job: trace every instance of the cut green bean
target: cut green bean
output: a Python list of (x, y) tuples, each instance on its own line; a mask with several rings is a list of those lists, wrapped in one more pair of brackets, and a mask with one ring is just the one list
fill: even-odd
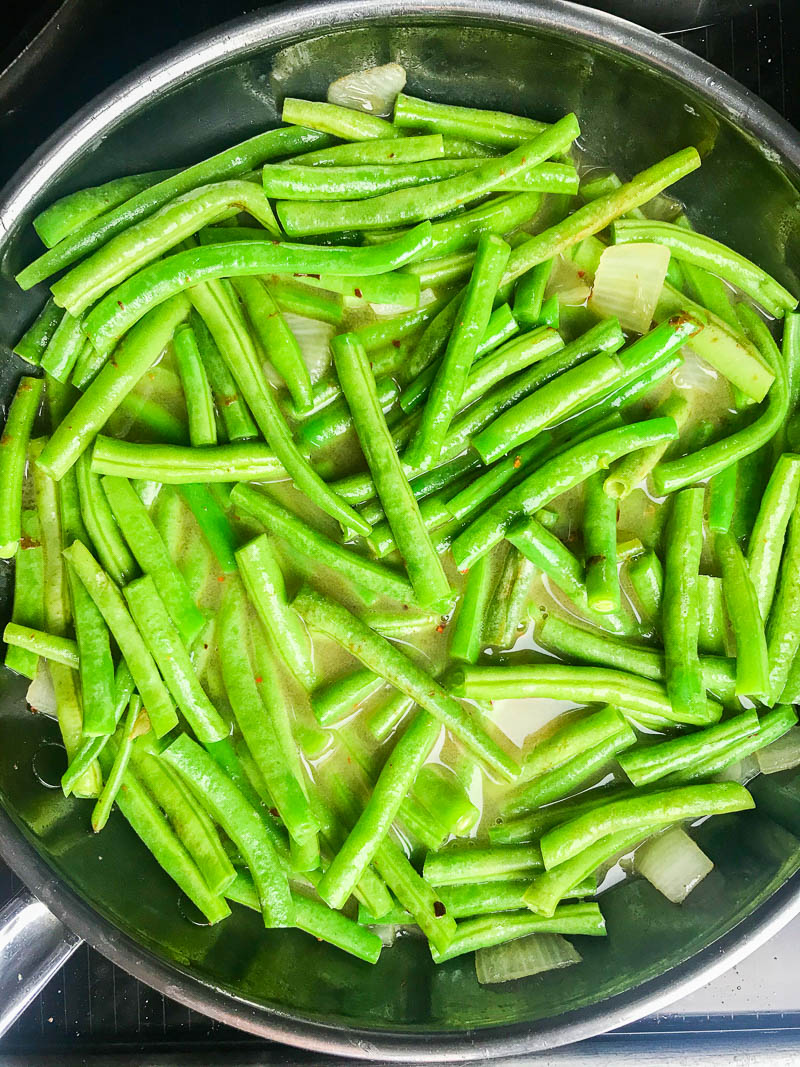
[(776, 703), (785, 687), (792, 664), (800, 646), (800, 505), (795, 505), (789, 528), (774, 600), (767, 623), (766, 633), (769, 661), (769, 684), (766, 703), (771, 704)]
[(64, 314), (63, 310), (56, 305), (53, 299), (49, 297), (44, 306), (32, 323), (12, 349), (13, 353), (33, 365), (40, 365), (42, 357), (50, 341)]
[(793, 708), (780, 705), (762, 716), (758, 723), (757, 729), (738, 740), (732, 742), (718, 751), (693, 762), (683, 770), (674, 772), (665, 780), (664, 784), (682, 784), (711, 778), (731, 764), (743, 759), (776, 740), (793, 727), (797, 721), (797, 716)]
[(587, 480), (585, 486), (583, 531), (584, 549), (586, 557), (586, 570), (585, 581), (588, 606), (601, 614), (620, 611), (620, 591), (617, 567), (616, 549), (617, 505), (615, 500), (604, 491), (605, 475), (599, 470)]
[(736, 653), (737, 671), (736, 696), (766, 696), (770, 686), (770, 665), (763, 621), (759, 609), (756, 594), (747, 565), (737, 541), (730, 532), (716, 534), (715, 546), (722, 572), (722, 585), (727, 615), (736, 640)]
[(98, 833), (103, 829), (107, 822), (119, 792), (123, 785), (123, 780), (131, 755), (137, 721), (142, 709), (141, 699), (136, 695), (132, 695), (127, 714), (121, 728), (121, 735), (113, 761), (102, 791), (93, 809), (91, 820), (93, 832)]
[(457, 617), (450, 646), (450, 657), (470, 663), (476, 663), (483, 644), (483, 627), (492, 587), (492, 578), (491, 555), (486, 555), (479, 560), (469, 572)]
[(788, 526), (796, 505), (800, 486), (800, 456), (785, 454), (778, 458), (762, 497), (758, 513), (749, 538), (747, 558), (749, 572), (756, 594), (759, 609), (762, 619), (768, 619), (773, 600)]
[(396, 99), (393, 118), (395, 125), (403, 129), (412, 129), (428, 134), (438, 134), (478, 141), (486, 145), (498, 147), (507, 147), (521, 145), (547, 128), (546, 124), (536, 120), (503, 112), (456, 106), (408, 96), (401, 92)]
[(401, 692), (395, 692), (371, 714), (368, 720), (368, 728), (373, 737), (378, 741), (386, 740), (415, 705), (414, 699)]
[(43, 384), (42, 378), (21, 377), (11, 402), (0, 442), (0, 496), (3, 502), (3, 507), (0, 513), (0, 557), (8, 559), (16, 555), (21, 537), (22, 491), (28, 447), (34, 422), (41, 400)]
[(12, 647), (29, 651), (36, 660), (40, 657), (60, 663), (77, 670), (79, 665), (78, 647), (73, 639), (47, 633), (34, 628), (11, 622), (6, 625), (2, 636), (3, 642)]
[(426, 855), (422, 874), (429, 884), (446, 886), (457, 885), (467, 882), (504, 880), (517, 878), (531, 871), (542, 869), (541, 851), (538, 846), (518, 846), (514, 845), (486, 848), (458, 847)]
[(249, 440), (258, 436), (258, 430), (231, 374), (217, 347), (216, 343), (201, 315), (193, 308), (189, 317), (189, 322), (194, 332), (200, 355), (215, 401), (227, 439), (232, 442)]
[(213, 398), (204, 365), (202, 361), (193, 329), (188, 324), (177, 329), (173, 339), (174, 350), (186, 401), (191, 445), (195, 447), (215, 445), (217, 440)]
[[(112, 736), (107, 734), (84, 739), (75, 755), (71, 759), (67, 769), (62, 776), (61, 784), (65, 797), (70, 795), (88, 769), (100, 755)], [(114, 706), (114, 725), (118, 726), (134, 692), (134, 681), (124, 659), (119, 662), (115, 675)]]
[(663, 568), (657, 555), (651, 551), (629, 562), (627, 569), (627, 575), (635, 594), (638, 606), (647, 624), (660, 627), (661, 613), (661, 605), (663, 594)]
[(361, 622), (345, 608), (305, 585), (293, 604), (311, 628), (326, 634), (341, 644), (364, 664), (414, 700), (445, 725), (489, 766), (507, 778), (512, 778), (519, 772), (516, 763), (468, 714), (442, 687), (402, 652)]
[(446, 839), (451, 833), (457, 836), (467, 836), (480, 820), (480, 811), (471, 801), (464, 785), (453, 772), (439, 764), (427, 764), (419, 771), (414, 787), (414, 795), (429, 815), (444, 827)]
[(708, 529), (715, 533), (726, 533), (730, 529), (735, 507), (738, 476), (738, 464), (733, 464), (714, 475), (710, 480), (708, 486)]
[(361, 141), (308, 152), (292, 157), (289, 162), (297, 166), (358, 166), (368, 164), (387, 164), (412, 163), (430, 159), (442, 158), (444, 154), (444, 143), (440, 134), (407, 138), (389, 138)]
[(359, 708), (364, 701), (381, 690), (385, 685), (384, 679), (366, 668), (362, 668), (340, 677), (311, 694), (312, 709), (320, 725), (329, 726), (347, 717)]
[[(633, 453), (616, 463), (605, 479), (605, 492), (615, 499), (621, 499), (627, 496), (638, 486), (645, 481), (664, 455), (669, 443), (661, 444)], [(683, 427), (689, 415), (689, 403), (680, 393), (673, 393), (655, 409), (654, 415), (674, 418), (679, 432)]]

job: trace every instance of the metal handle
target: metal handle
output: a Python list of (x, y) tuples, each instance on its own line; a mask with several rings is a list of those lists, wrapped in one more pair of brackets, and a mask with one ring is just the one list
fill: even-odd
[(37, 899), (24, 888), (0, 912), (0, 1037), (6, 1032), (18, 1017), (82, 943), (81, 939), (72, 933)]

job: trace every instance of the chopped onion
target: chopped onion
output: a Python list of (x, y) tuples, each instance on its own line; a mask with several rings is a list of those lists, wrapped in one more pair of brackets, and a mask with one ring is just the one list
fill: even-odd
[(670, 901), (677, 904), (682, 902), (686, 897), (713, 869), (713, 863), (686, 832), (679, 827), (673, 827), (648, 839), (635, 853), (635, 870), (645, 878)]
[(39, 658), (36, 674), (27, 691), (26, 696), (27, 703), (34, 711), (54, 719), (57, 714), (57, 702), (54, 688), (49, 669), (45, 659)]
[(662, 291), (670, 258), (669, 249), (654, 243), (643, 242), (610, 246), (603, 251), (595, 276), (593, 289), (588, 306), (602, 317), (617, 317), (622, 328), (644, 334), (650, 327), (657, 304)]
[(714, 777), (714, 781), (734, 781), (743, 785), (762, 772), (757, 759), (757, 754), (753, 753), (746, 756), (742, 759), (734, 762), (724, 768)]
[(406, 85), (406, 71), (399, 63), (390, 63), (349, 74), (336, 80), (329, 85), (327, 96), (328, 102), (341, 106), (386, 118), (392, 115), (397, 96)]
[(559, 255), (555, 261), (545, 291), (545, 299), (556, 293), (560, 305), (571, 306), (584, 306), (591, 295), (591, 289), (586, 280), (586, 272), (575, 263)]
[(284, 311), (283, 317), (297, 340), (313, 384), (319, 381), (324, 375), (331, 363), (330, 341), (337, 330), (333, 325)]
[(476, 950), (475, 963), (477, 979), (480, 984), (497, 984), (565, 967), (581, 961), (581, 957), (573, 945), (559, 934), (549, 933), (536, 933), (489, 948)]
[(685, 345), (681, 351), (683, 362), (673, 373), (672, 378), (676, 387), (683, 390), (706, 393), (714, 392), (717, 387), (719, 380), (719, 374), (703, 359), (695, 354)]
[(760, 770), (765, 774), (775, 773), (792, 768), (800, 764), (800, 725), (796, 725), (770, 744), (759, 750), (756, 755)]

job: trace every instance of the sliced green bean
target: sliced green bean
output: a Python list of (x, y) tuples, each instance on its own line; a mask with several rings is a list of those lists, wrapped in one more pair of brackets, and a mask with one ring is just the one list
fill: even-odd
[(382, 742), (388, 738), (402, 720), (412, 709), (415, 705), (414, 699), (401, 692), (393, 692), (370, 716), (368, 720), (368, 728), (373, 737), (378, 741)]
[(790, 669), (800, 646), (800, 517), (800, 505), (795, 505), (790, 524), (774, 599), (767, 623), (766, 635), (769, 659), (769, 685), (766, 703), (771, 704), (777, 702), (786, 685)]
[(173, 346), (185, 397), (188, 417), (190, 442), (193, 447), (215, 445), (217, 440), (213, 397), (207, 375), (199, 351), (195, 334), (190, 325), (184, 325), (176, 330), (173, 340)]
[(270, 635), (274, 649), (284, 660), (294, 676), (307, 689), (313, 689), (316, 679), (311, 642), (303, 623), (287, 597), (283, 573), (275, 550), (264, 534), (235, 552), (238, 567), (250, 598), (262, 623)]
[(507, 778), (512, 778), (519, 772), (516, 763), (468, 714), (441, 686), (402, 652), (360, 621), (345, 608), (306, 585), (295, 600), (295, 607), (311, 628), (326, 634), (341, 644), (364, 664), (419, 704), (445, 725), (489, 766)]
[(57, 662), (74, 669), (78, 669), (79, 661), (77, 644), (73, 639), (47, 633), (34, 628), (11, 622), (6, 625), (1, 639), (8, 645), (15, 648), (29, 651), (35, 659), (42, 658)]
[(362, 668), (345, 675), (318, 689), (311, 696), (311, 705), (318, 722), (323, 726), (330, 726), (353, 713), (366, 700), (385, 686), (385, 680), (367, 668)]
[[(41, 365), (47, 373), (62, 383), (67, 381), (87, 342), (81, 321), (66, 311), (54, 331), (42, 356)], [(91, 352), (87, 352), (86, 357), (91, 359)]]
[(708, 527), (711, 532), (718, 533), (726, 533), (730, 528), (735, 508), (737, 491), (738, 473), (738, 464), (732, 464), (712, 477), (708, 484)]
[(446, 886), (457, 885), (467, 882), (504, 880), (518, 878), (533, 870), (542, 870), (541, 851), (537, 845), (493, 846), (489, 848), (460, 847), (450, 848), (441, 852), (428, 854), (424, 860), (423, 877), (434, 886)]
[(450, 644), (450, 657), (470, 663), (476, 663), (483, 644), (483, 628), (492, 588), (492, 576), (491, 556), (487, 554), (479, 560), (469, 572), (467, 579)]
[(76, 635), (83, 706), (83, 737), (113, 734), (116, 726), (114, 665), (112, 660), (108, 627), (102, 615), (74, 570), (68, 569), (68, 577), (71, 595), (74, 627)]
[(107, 354), (124, 334), (150, 310), (185, 290), (216, 279), (269, 274), (335, 274), (349, 277), (382, 274), (412, 261), (429, 245), (431, 223), (422, 223), (394, 241), (372, 248), (329, 247), (266, 241), (248, 241), (197, 247), (173, 254), (140, 270), (100, 300), (85, 319), (86, 332), (100, 356)]
[(0, 518), (0, 557), (11, 558), (16, 555), (21, 538), (22, 500), (22, 490), (29, 443), (34, 422), (42, 396), (43, 380), (29, 377), (21, 377), (11, 402), (0, 442), (0, 497), (4, 501)]
[(770, 665), (763, 621), (759, 609), (756, 594), (747, 565), (737, 541), (730, 532), (716, 534), (715, 546), (722, 572), (722, 585), (727, 615), (736, 640), (736, 653), (737, 671), (736, 696), (766, 696), (770, 687)]
[(185, 734), (182, 734), (161, 753), (161, 758), (177, 770), (190, 788), (198, 795), (214, 819), (237, 846), (249, 868), (256, 886), (265, 925), (269, 927), (292, 925), (294, 917), (294, 908), (286, 876), (281, 867), (275, 848), (262, 820), (234, 783), (205, 751)]
[(752, 797), (744, 787), (733, 781), (703, 785), (679, 787), (638, 797), (611, 802), (589, 814), (581, 815), (548, 831), (542, 838), (540, 843), (545, 866), (548, 870), (565, 862), (608, 835), (687, 819), (750, 809), (755, 806)]
[(366, 354), (352, 334), (334, 338), (333, 349), (337, 371), (354, 420), (357, 433), (394, 538), (407, 569), (417, 599), (423, 607), (444, 609), (453, 597), (440, 560), (434, 551), (429, 534), (423, 522), (416, 499), (410, 487), (383, 416)]
[(354, 583), (379, 595), (387, 595), (406, 603), (415, 601), (413, 590), (407, 579), (389, 567), (363, 557), (327, 537), (284, 508), (270, 497), (247, 486), (237, 485), (230, 496), (233, 506), (244, 511), (306, 558), (317, 564), (321, 564)]
[(294, 165), (309, 166), (358, 166), (366, 164), (387, 164), (410, 163), (444, 157), (444, 143), (440, 134), (408, 138), (389, 138), (354, 142), (309, 152), (293, 157), (288, 161)]
[(796, 505), (800, 486), (800, 456), (785, 454), (778, 458), (762, 497), (758, 513), (749, 538), (747, 558), (749, 572), (756, 594), (759, 609), (762, 619), (768, 619), (773, 600), (788, 526)]
[(214, 339), (200, 314), (193, 308), (190, 314), (189, 321), (195, 335), (199, 351), (215, 400), (227, 438), (231, 442), (250, 440), (258, 436), (258, 430), (231, 374), (217, 347)]
[(237, 545), (237, 539), (224, 509), (204, 484), (182, 484), (178, 491), (181, 498), (186, 502), (195, 518), (212, 553), (224, 574), (233, 574), (237, 572), (235, 553)]
[(651, 625), (660, 627), (661, 613), (661, 605), (663, 594), (663, 568), (660, 560), (654, 552), (650, 551), (630, 562), (627, 568), (627, 575), (635, 594), (641, 612), (645, 621)]
[(599, 470), (587, 480), (585, 486), (583, 528), (584, 551), (586, 556), (586, 570), (585, 581), (588, 607), (603, 613), (618, 612), (620, 607), (620, 592), (616, 553), (617, 502), (604, 490), (605, 474)]
[(796, 724), (797, 716), (793, 708), (780, 705), (762, 716), (755, 731), (729, 744), (720, 750), (692, 763), (683, 770), (674, 772), (665, 780), (664, 784), (682, 784), (711, 778), (734, 762), (745, 758), (779, 738)]
[(121, 735), (112, 764), (101, 793), (93, 809), (91, 819), (92, 828), (95, 833), (100, 832), (106, 824), (123, 783), (123, 779), (130, 759), (137, 721), (142, 709), (141, 699), (135, 693), (131, 698), (127, 714), (121, 728)]
[(401, 92), (396, 99), (393, 118), (394, 124), (402, 129), (411, 129), (430, 134), (442, 134), (481, 142), (486, 145), (498, 147), (516, 146), (524, 143), (547, 128), (546, 124), (536, 120), (503, 112), (450, 105), (408, 96)]
[[(669, 444), (663, 443), (637, 453), (633, 453), (616, 463), (605, 479), (605, 492), (615, 499), (621, 499), (627, 496), (638, 486), (645, 481), (663, 457)], [(680, 393), (672, 393), (655, 410), (654, 415), (674, 418), (679, 432), (683, 427), (689, 415), (689, 403)]]
[[(82, 777), (99, 756), (111, 738), (110, 734), (98, 736), (84, 739), (62, 776), (61, 785), (65, 796), (69, 796), (79, 784)], [(114, 724), (118, 726), (134, 692), (134, 682), (125, 660), (121, 658), (115, 674), (114, 709)]]
[(346, 107), (333, 104), (288, 97), (283, 101), (282, 118), (283, 122), (317, 130), (345, 140), (358, 141), (376, 139), (399, 138), (403, 134), (386, 120)]
[(49, 297), (31, 325), (16, 343), (12, 350), (18, 356), (33, 365), (40, 365), (42, 357), (55, 331), (64, 315), (64, 311), (56, 305), (53, 299)]

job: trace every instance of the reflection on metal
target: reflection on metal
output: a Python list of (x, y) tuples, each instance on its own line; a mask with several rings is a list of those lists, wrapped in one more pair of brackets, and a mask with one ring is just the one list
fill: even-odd
[(82, 943), (80, 938), (73, 934), (39, 901), (26, 890), (22, 890), (0, 912), (0, 1037), (4, 1034), (22, 1012)]

